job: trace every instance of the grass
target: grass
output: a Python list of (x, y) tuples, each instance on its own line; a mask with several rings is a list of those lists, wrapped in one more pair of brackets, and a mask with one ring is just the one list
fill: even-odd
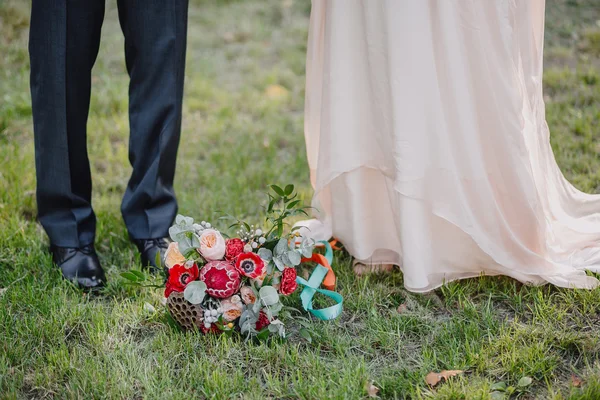
[[(101, 296), (89, 297), (62, 280), (46, 251), (46, 236), (35, 220), (35, 181), (27, 51), (28, 3), (17, 0), (0, 0), (0, 271), (0, 398), (172, 398), (179, 396), (206, 398), (367, 398), (369, 385), (376, 386), (382, 398), (487, 399), (499, 381), (515, 388), (522, 377), (532, 377), (532, 385), (516, 389), (511, 398), (570, 399), (600, 399), (600, 292), (524, 286), (507, 278), (466, 279), (422, 296), (404, 291), (401, 274), (354, 278), (347, 255), (338, 254), (339, 291), (346, 297), (344, 316), (332, 323), (313, 322), (316, 336), (312, 344), (294, 335), (286, 343), (254, 344), (231, 338), (181, 334), (171, 327), (157, 291), (131, 289), (119, 277), (119, 273), (140, 263), (127, 238), (118, 207), (131, 169), (128, 163), (127, 79), (121, 50), (123, 44), (114, 3), (108, 7), (100, 56), (95, 68), (88, 141), (94, 181), (94, 205), (99, 218), (97, 246), (111, 283)], [(307, 203), (311, 195), (303, 144), (304, 61), (309, 2), (265, 0), (212, 2), (193, 0), (191, 5), (183, 135), (176, 184), (182, 212), (209, 220), (218, 209), (260, 222), (265, 188), (271, 183), (295, 183)], [(552, 133), (552, 144), (565, 175), (584, 191), (600, 193), (600, 11), (595, 0), (548, 0), (545, 84), (548, 120)], [(467, 372), (431, 389), (424, 382), (427, 372), (458, 368)], [(267, 96), (270, 85), (280, 85), (279, 96)], [(153, 304), (157, 312), (145, 311), (144, 303)]]

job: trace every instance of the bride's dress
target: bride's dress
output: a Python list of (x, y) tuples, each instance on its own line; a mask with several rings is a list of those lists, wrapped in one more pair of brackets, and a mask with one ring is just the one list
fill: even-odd
[(561, 174), (551, 149), (542, 93), (542, 67), (545, 0), (313, 0), (308, 44), (305, 134), (318, 221), (309, 222), (310, 234), (321, 240), (335, 235), (355, 258), (369, 264), (392, 263), (401, 265), (407, 289), (425, 292), (452, 280), (481, 275), (507, 275), (524, 282), (539, 284), (547, 282), (564, 287), (594, 288), (599, 282), (583, 270), (600, 270), (600, 196), (579, 192)]

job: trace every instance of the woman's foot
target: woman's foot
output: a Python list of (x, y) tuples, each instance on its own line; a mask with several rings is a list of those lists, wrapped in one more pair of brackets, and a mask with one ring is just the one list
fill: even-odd
[(391, 273), (395, 265), (391, 264), (372, 264), (368, 265), (357, 261), (355, 261), (353, 266), (353, 270), (356, 275), (360, 276), (368, 274), (385, 273)]

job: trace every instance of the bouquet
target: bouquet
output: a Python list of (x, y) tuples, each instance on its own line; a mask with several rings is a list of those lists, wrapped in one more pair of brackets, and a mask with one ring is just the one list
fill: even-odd
[[(298, 310), (285, 305), (285, 299), (298, 289), (299, 283), (307, 286), (301, 296), (303, 306), (321, 319), (333, 319), (341, 312), (342, 298), (338, 293), (318, 288), (326, 275), (334, 279), (331, 263), (331, 249), (327, 243), (321, 244), (327, 249), (328, 257), (315, 252), (316, 243), (311, 239), (301, 236), (293, 229), (285, 234), (286, 218), (306, 213), (307, 207), (302, 206), (292, 184), (283, 188), (273, 185), (269, 194), (265, 229), (228, 216), (221, 218), (235, 220), (229, 229), (237, 229), (235, 237), (229, 237), (206, 221), (196, 222), (190, 217), (178, 215), (169, 233), (172, 240), (165, 254), (164, 265), (168, 272), (164, 294), (170, 314), (184, 330), (198, 329), (204, 333), (240, 332), (247, 337), (267, 338), (271, 335), (286, 337), (285, 322), (295, 318), (303, 326), (307, 321)], [(317, 291), (331, 297), (338, 303), (323, 314), (312, 308), (312, 297)], [(317, 267), (308, 281), (298, 277), (297, 268), (310, 261), (317, 261)], [(301, 336), (310, 336), (302, 327)]]

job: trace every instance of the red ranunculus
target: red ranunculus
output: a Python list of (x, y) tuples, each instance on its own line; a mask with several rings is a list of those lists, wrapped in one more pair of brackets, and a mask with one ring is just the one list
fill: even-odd
[(241, 277), (239, 273), (233, 265), (226, 261), (211, 261), (204, 266), (200, 272), (199, 279), (208, 285), (206, 291), (210, 296), (218, 298), (226, 298), (235, 294), (239, 289), (241, 282)]
[(226, 251), (225, 256), (226, 260), (231, 261), (235, 260), (236, 257), (241, 254), (244, 250), (244, 243), (241, 239), (237, 238), (233, 238), (226, 241)]
[(198, 278), (199, 274), (198, 266), (194, 263), (190, 268), (186, 268), (185, 264), (177, 264), (169, 269), (169, 275), (168, 279), (166, 283), (165, 293), (165, 297), (169, 297), (172, 292), (183, 292), (188, 283), (194, 281)]
[(256, 254), (252, 252), (248, 252), (239, 255), (236, 259), (235, 266), (238, 271), (243, 275), (252, 279), (260, 278), (266, 271), (266, 267), (264, 261)]
[(281, 280), (280, 286), (279, 290), (281, 294), (285, 295), (289, 295), (297, 289), (298, 285), (296, 281), (297, 276), (297, 272), (295, 268), (285, 268), (282, 275)]
[(256, 323), (255, 327), (257, 331), (260, 331), (269, 325), (270, 325), (270, 322), (267, 316), (264, 312), (261, 311), (259, 314), (259, 317), (257, 322)]

